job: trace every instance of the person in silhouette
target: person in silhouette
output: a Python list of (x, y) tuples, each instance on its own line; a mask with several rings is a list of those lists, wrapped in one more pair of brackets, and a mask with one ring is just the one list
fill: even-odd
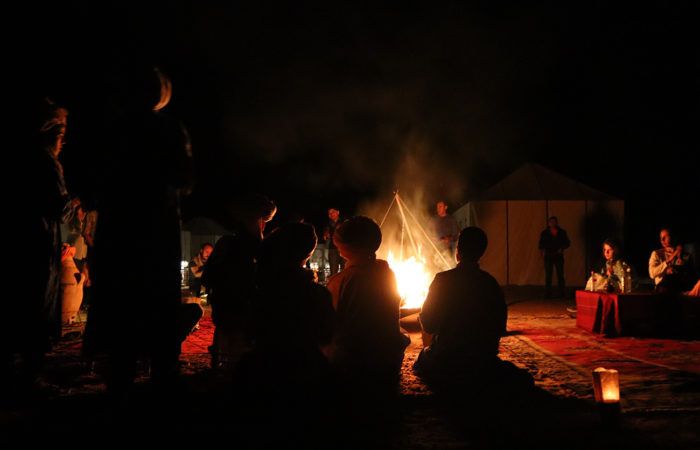
[(252, 301), (256, 293), (255, 275), (256, 271), (256, 263), (266, 224), (273, 218), (277, 210), (275, 204), (265, 196), (258, 194), (251, 194), (239, 201), (228, 202), (221, 220), (226, 227), (234, 233), (224, 236), (218, 240), (205, 266), (202, 276), (202, 283), (209, 293), (208, 300), (212, 308), (212, 320), (215, 326), (213, 341), (209, 349), (212, 367), (229, 371), (233, 370), (243, 354), (252, 348), (250, 330)]
[(500, 339), (506, 332), (507, 308), (503, 292), (494, 277), (479, 268), (478, 262), (488, 246), (487, 235), (479, 227), (466, 227), (459, 235), (457, 249), (457, 267), (437, 274), (431, 285), (419, 317), (423, 332), (432, 337), (430, 344), (424, 347), (414, 364), (414, 371), (430, 385), (439, 388), (449, 388), (456, 387), (469, 389), (473, 385), (481, 386), (492, 383), (508, 385), (514, 387), (533, 386), (531, 377), (513, 365), (498, 358)]
[[(60, 224), (68, 219), (72, 213), (73, 205), (67, 191), (59, 156), (63, 148), (67, 125), (68, 111), (45, 98), (27, 103), (29, 113), (20, 125), (25, 147), (19, 152), (16, 171), (31, 181), (32, 188), (13, 196), (21, 198), (14, 212), (15, 227), (22, 232), (21, 251), (12, 252), (13, 266), (20, 270), (26, 282), (22, 284), (22, 295), (7, 301), (5, 311), (7, 319), (0, 332), (0, 388), (13, 395), (42, 391), (46, 385), (41, 375), (45, 355), (51, 348), (52, 341), (61, 335), (60, 284), (62, 240), (60, 233)], [(18, 353), (19, 357), (16, 364), (15, 357)]]
[[(180, 222), (179, 207), (180, 195), (187, 190), (192, 180), (191, 152), (188, 135), (183, 126), (163, 112), (170, 100), (172, 89), (171, 81), (159, 70), (147, 65), (132, 64), (115, 73), (117, 83), (111, 87), (109, 113), (106, 117), (104, 147), (95, 166), (97, 185), (93, 188), (99, 219), (96, 230), (93, 276), (94, 294), (87, 325), (84, 346), (87, 356), (103, 350), (109, 356), (110, 366), (107, 378), (108, 391), (119, 401), (127, 400), (136, 374), (137, 360), (142, 354), (150, 358), (152, 384), (158, 389), (170, 390), (179, 377), (178, 359), (180, 351), (179, 315), (181, 310), (180, 271)], [(148, 256), (135, 261), (125, 252), (125, 248), (148, 249)], [(128, 272), (129, 287), (124, 283)]]
[(552, 292), (552, 274), (554, 268), (557, 273), (558, 290), (559, 297), (565, 297), (564, 258), (564, 250), (570, 246), (570, 241), (566, 231), (559, 227), (557, 216), (551, 216), (548, 220), (548, 227), (540, 233), (539, 246), (544, 262), (545, 270), (545, 298), (551, 298)]
[(396, 278), (387, 262), (376, 258), (376, 252), (381, 243), (382, 235), (379, 226), (369, 217), (358, 216), (341, 223), (334, 234), (334, 242), (343, 258), (347, 260), (345, 269), (329, 279), (328, 288), (332, 295), (334, 308), (336, 312), (336, 330), (330, 354), (332, 363), (342, 379), (358, 386), (375, 386), (389, 390), (396, 387), (405, 350), (410, 340), (402, 331), (399, 325), (399, 311), (401, 299), (397, 289)]
[(322, 350), (332, 340), (335, 318), (331, 296), (328, 290), (315, 282), (313, 272), (303, 267), (316, 247), (317, 239), (313, 226), (302, 223), (288, 223), (282, 225), (267, 236), (262, 243), (256, 275), (258, 290), (252, 301), (252, 336), (254, 340), (254, 350), (243, 358), (241, 364), (248, 386), (253, 386), (265, 399), (319, 400), (330, 386), (330, 366)]

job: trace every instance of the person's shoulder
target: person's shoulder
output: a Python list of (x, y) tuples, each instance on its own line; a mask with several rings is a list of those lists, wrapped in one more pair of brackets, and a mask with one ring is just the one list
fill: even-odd
[(480, 277), (483, 281), (492, 285), (493, 286), (497, 286), (500, 290), (500, 285), (494, 276), (488, 272), (480, 268), (479, 268), (478, 272)]

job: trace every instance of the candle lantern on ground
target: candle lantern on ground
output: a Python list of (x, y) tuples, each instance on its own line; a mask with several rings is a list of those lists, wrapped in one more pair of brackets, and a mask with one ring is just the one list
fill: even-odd
[(619, 421), (620, 407), (620, 399), (619, 376), (618, 371), (614, 369), (607, 369), (600, 367), (593, 370), (593, 378), (594, 396), (600, 412), (603, 425), (607, 427), (616, 427)]

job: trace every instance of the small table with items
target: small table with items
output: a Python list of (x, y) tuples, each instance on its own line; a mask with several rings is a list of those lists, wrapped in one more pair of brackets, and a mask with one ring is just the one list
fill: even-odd
[(600, 334), (607, 337), (641, 335), (675, 335), (693, 333), (697, 331), (700, 303), (697, 298), (651, 293), (628, 293), (628, 294), (578, 290), (576, 294), (577, 313), (576, 314), (577, 326), (590, 332)]

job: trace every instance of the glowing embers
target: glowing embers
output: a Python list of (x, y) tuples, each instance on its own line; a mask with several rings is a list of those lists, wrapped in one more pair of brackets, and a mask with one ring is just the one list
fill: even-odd
[(413, 256), (403, 260), (398, 260), (390, 249), (387, 260), (396, 277), (399, 293), (402, 299), (402, 303), (401, 307), (405, 309), (417, 309), (421, 307), (426, 298), (431, 280), (431, 276), (427, 271), (425, 267), (425, 263), (419, 255), (420, 260)]

